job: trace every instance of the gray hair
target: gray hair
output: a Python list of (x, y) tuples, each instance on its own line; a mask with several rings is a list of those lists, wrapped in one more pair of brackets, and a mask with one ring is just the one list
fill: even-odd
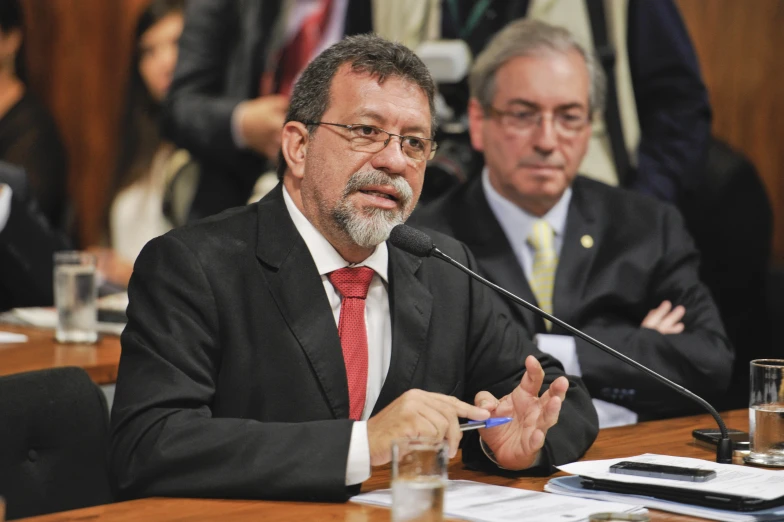
[(587, 51), (567, 29), (531, 19), (521, 19), (509, 24), (492, 38), (490, 42), (478, 56), (471, 70), (469, 78), (470, 93), (485, 109), (490, 106), (495, 95), (495, 76), (498, 70), (511, 59), (523, 56), (540, 56), (548, 52), (566, 53), (576, 50), (583, 58), (590, 78), (588, 98), (590, 113), (604, 108), (606, 88), (606, 79), (604, 73), (593, 52)]
[[(331, 83), (338, 69), (344, 64), (350, 64), (353, 72), (366, 73), (376, 77), (381, 84), (387, 77), (398, 77), (418, 85), (427, 95), (431, 117), (431, 139), (435, 133), (436, 125), (435, 98), (435, 85), (428, 69), (421, 60), (413, 51), (401, 44), (392, 42), (373, 34), (362, 34), (345, 38), (322, 52), (303, 71), (294, 88), (285, 121), (313, 122), (320, 121), (329, 104)], [(287, 166), (281, 152), (279, 158), (277, 171), (279, 179), (283, 178)], [(312, 133), (317, 126), (309, 126), (308, 131)], [(350, 124), (355, 122), (337, 122)]]

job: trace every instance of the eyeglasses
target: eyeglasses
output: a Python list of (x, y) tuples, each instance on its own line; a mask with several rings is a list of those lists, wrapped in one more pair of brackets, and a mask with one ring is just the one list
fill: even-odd
[(431, 139), (414, 136), (405, 136), (388, 132), (374, 126), (359, 124), (343, 124), (323, 122), (302, 121), (306, 125), (326, 125), (338, 127), (349, 130), (348, 137), (352, 150), (360, 152), (378, 153), (386, 147), (393, 136), (399, 137), (402, 151), (406, 156), (416, 161), (422, 161), (432, 159), (437, 149), (437, 143)]
[[(504, 111), (489, 105), (487, 109), (491, 116), (499, 118), (501, 125), (512, 131), (522, 134), (526, 134), (542, 124), (545, 117), (545, 113), (530, 110)], [(556, 133), (564, 137), (572, 137), (585, 128), (589, 121), (589, 115), (583, 114), (577, 114), (570, 112), (554, 112), (552, 115), (552, 123)]]

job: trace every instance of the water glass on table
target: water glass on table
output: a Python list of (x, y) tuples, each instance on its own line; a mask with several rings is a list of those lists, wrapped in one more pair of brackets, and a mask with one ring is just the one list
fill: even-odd
[(749, 413), (750, 435), (750, 454), (744, 459), (749, 463), (769, 466), (784, 467), (784, 360), (778, 359), (761, 359), (750, 361), (750, 400)]
[(86, 252), (72, 251), (63, 251), (54, 253), (54, 298), (58, 317), (55, 337), (58, 342), (65, 343), (94, 343), (98, 340), (97, 325), (97, 308), (96, 257), (92, 254)]
[(443, 440), (419, 438), (415, 439), (397, 439), (392, 442), (392, 522), (439, 522), (443, 521), (444, 495), (447, 480), (448, 444)]

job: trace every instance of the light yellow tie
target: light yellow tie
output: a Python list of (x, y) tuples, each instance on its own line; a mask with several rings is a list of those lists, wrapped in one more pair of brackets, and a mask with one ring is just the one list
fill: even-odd
[[(554, 231), (545, 220), (539, 220), (534, 223), (531, 234), (528, 238), (528, 243), (535, 249), (530, 285), (541, 309), (548, 313), (552, 314), (553, 308), (553, 291), (554, 281), (558, 259), (554, 246)], [(545, 326), (548, 332), (551, 328), (551, 323), (545, 320)]]

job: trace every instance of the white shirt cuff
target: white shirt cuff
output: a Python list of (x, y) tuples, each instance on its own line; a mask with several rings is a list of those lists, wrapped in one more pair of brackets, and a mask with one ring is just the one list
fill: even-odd
[[(547, 334), (536, 334), (535, 339), (539, 350), (556, 358), (562, 363), (566, 374), (581, 377), (582, 373), (576, 351), (576, 343), (574, 338), (570, 336)], [(600, 429), (637, 423), (638, 415), (633, 411), (622, 406), (597, 399), (592, 399), (598, 416)]]
[(598, 399), (592, 399), (599, 421), (599, 425), (600, 429), (632, 424), (636, 424), (638, 420), (638, 415), (633, 411), (622, 406)]
[(232, 112), (230, 125), (231, 127), (231, 134), (233, 142), (238, 149), (243, 149), (247, 148), (247, 144), (242, 135), (241, 123), (245, 102), (240, 102), (234, 109)]
[(4, 230), (10, 216), (12, 199), (12, 191), (11, 187), (5, 184), (0, 184), (0, 233)]
[(353, 423), (348, 455), (346, 474), (346, 485), (348, 486), (362, 483), (371, 476), (370, 455), (366, 421), (357, 421)]
[(580, 377), (582, 374), (576, 351), (576, 343), (574, 337), (570, 336), (549, 334), (536, 334), (535, 339), (538, 349), (543, 352), (554, 357), (562, 363), (566, 374)]

